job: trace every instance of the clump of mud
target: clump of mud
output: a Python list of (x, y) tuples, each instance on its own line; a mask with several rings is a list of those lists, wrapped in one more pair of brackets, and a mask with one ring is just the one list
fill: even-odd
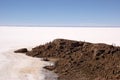
[(101, 43), (95, 44), (87, 42), (77, 41), (62, 39), (55, 39), (54, 41), (44, 44), (46, 45), (41, 45), (34, 48), (30, 51), (29, 50), (26, 54), (30, 56), (42, 58), (47, 58), (54, 59), (55, 63), (55, 66), (51, 68), (49, 69), (49, 66), (45, 68), (47, 68), (50, 70), (51, 70), (58, 74), (59, 75), (58, 80), (120, 80), (120, 47), (112, 46), (114, 45), (109, 45)]

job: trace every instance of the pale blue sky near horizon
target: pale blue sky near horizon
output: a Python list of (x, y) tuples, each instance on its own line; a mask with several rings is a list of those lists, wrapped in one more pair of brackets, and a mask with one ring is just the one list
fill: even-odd
[(120, 0), (0, 0), (0, 25), (32, 25), (49, 26), (120, 26)]

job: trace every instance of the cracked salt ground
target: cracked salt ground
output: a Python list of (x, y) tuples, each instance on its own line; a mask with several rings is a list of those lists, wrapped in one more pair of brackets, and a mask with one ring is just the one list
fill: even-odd
[(0, 80), (48, 80), (49, 77), (49, 80), (56, 80), (56, 76), (57, 78), (56, 74), (53, 73), (43, 69), (42, 67), (47, 66), (45, 65), (50, 65), (51, 63), (43, 61), (40, 60), (42, 59), (30, 57), (23, 54), (16, 54), (11, 52), (8, 52), (4, 53), (0, 53)]

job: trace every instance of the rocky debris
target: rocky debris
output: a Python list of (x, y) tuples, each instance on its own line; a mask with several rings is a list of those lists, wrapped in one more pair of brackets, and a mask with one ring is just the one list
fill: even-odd
[(46, 45), (41, 45), (34, 48), (30, 51), (29, 50), (26, 54), (29, 56), (37, 57), (42, 58), (53, 58), (58, 59), (55, 64), (55, 67), (49, 66), (45, 67), (46, 69), (51, 70), (52, 70), (59, 75), (59, 76), (58, 80), (120, 80), (120, 47), (115, 46), (111, 45), (109, 45), (101, 43), (95, 44), (87, 42), (78, 41), (62, 39), (55, 39), (54, 41), (44, 44)]
[(46, 61), (51, 61), (47, 58), (44, 58), (41, 60)]
[(23, 49), (19, 49), (13, 52), (17, 53), (24, 53), (28, 52), (27, 48), (21, 48)]
[(55, 66), (45, 66), (44, 68), (51, 71), (55, 69)]

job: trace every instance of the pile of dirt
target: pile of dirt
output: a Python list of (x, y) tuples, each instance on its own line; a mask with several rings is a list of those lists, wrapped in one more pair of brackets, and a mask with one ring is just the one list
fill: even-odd
[[(44, 44), (46, 45), (41, 45), (34, 48), (30, 51), (29, 50), (26, 54), (30, 56), (42, 58), (49, 58), (56, 59), (55, 66), (51, 69), (51, 66), (49, 70), (53, 70), (53, 71), (59, 75), (58, 80), (120, 80), (120, 47), (115, 46), (111, 45), (109, 45), (101, 43), (95, 44), (87, 42), (77, 41), (62, 39), (55, 39), (54, 41)], [(50, 66), (46, 67), (49, 68), (49, 67)]]

